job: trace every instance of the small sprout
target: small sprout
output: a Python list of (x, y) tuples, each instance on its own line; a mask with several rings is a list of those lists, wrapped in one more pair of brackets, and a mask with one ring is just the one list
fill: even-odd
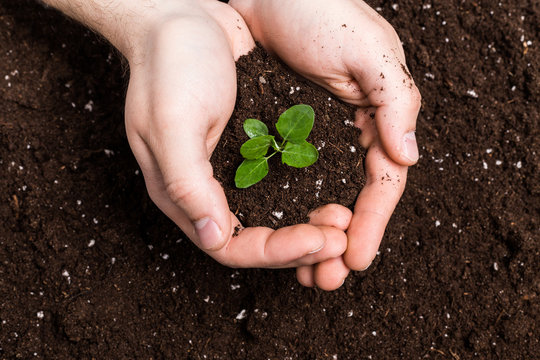
[[(281, 143), (277, 142), (275, 137), (268, 134), (268, 127), (260, 121), (255, 119), (247, 119), (242, 127), (250, 139), (241, 146), (240, 152), (245, 159), (237, 169), (235, 177), (236, 188), (246, 188), (251, 186), (263, 179), (269, 171), (268, 160), (277, 153), (281, 153), (283, 163), (293, 167), (300, 168), (310, 166), (317, 160), (319, 155), (317, 149), (306, 140), (312, 129), (314, 122), (314, 110), (308, 105), (294, 105), (281, 114), (276, 125), (276, 129), (283, 139)], [(266, 156), (270, 147), (274, 150), (270, 155)]]

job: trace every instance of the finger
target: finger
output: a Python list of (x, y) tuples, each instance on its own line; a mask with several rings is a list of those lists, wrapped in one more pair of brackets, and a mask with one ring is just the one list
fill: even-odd
[(407, 167), (395, 163), (387, 156), (380, 144), (376, 143), (369, 148), (366, 158), (366, 173), (367, 181), (356, 202), (352, 220), (347, 232), (348, 244), (344, 257), (345, 263), (348, 267), (354, 270), (364, 270), (370, 265), (376, 254), (387, 224), (403, 192), (406, 183)]
[(315, 266), (312, 265), (308, 266), (301, 266), (296, 269), (296, 275), (298, 282), (302, 285), (306, 287), (314, 287), (315, 285), (314, 274), (314, 267)]
[[(317, 227), (306, 224), (300, 224), (275, 230), (264, 227), (254, 227), (242, 229), (236, 236), (231, 236), (226, 245), (220, 249), (208, 253), (215, 259), (225, 265), (232, 267), (251, 267), (280, 268), (295, 267), (299, 265), (295, 261), (307, 255), (314, 254), (323, 250), (326, 242), (325, 232)], [(237, 221), (231, 212), (233, 224)], [(300, 265), (310, 265), (306, 262)]]
[(295, 267), (314, 264), (342, 255), (347, 248), (348, 238), (344, 231), (331, 226), (317, 226), (318, 229), (322, 231), (326, 239), (325, 245), (321, 250), (311, 254), (308, 254), (288, 264), (287, 267)]
[(359, 139), (360, 145), (365, 149), (369, 148), (374, 141), (378, 138), (378, 134), (375, 121), (375, 116), (376, 108), (372, 107), (365, 108), (360, 108), (356, 111), (355, 116), (355, 126), (361, 129), (361, 133)]
[(332, 226), (343, 231), (347, 229), (350, 223), (352, 216), (352, 212), (347, 208), (343, 206), (336, 204), (330, 204), (319, 207), (308, 214), (309, 219), (309, 224), (313, 225), (322, 226)]
[(396, 163), (403, 165), (412, 165), (417, 162), (419, 155), (415, 134), (416, 122), (421, 103), (421, 95), (404, 63), (398, 56), (394, 55), (395, 50), (380, 54), (380, 60), (375, 68), (368, 72), (356, 62), (351, 66), (350, 71), (361, 86), (364, 93), (366, 93), (370, 104), (376, 108), (375, 115), (376, 127), (384, 149)]
[[(185, 169), (190, 172), (182, 175), (175, 182), (167, 181), (164, 177), (161, 169), (152, 153), (140, 138), (131, 138), (130, 143), (143, 173), (148, 192), (155, 204), (170, 218), (175, 222), (194, 243), (202, 249), (207, 251), (219, 248), (225, 243), (231, 226), (229, 212), (226, 199), (220, 184), (211, 175), (211, 171), (202, 166), (202, 170), (194, 169)], [(227, 215), (224, 220), (220, 213)], [(187, 149), (183, 154), (190, 154)], [(201, 186), (197, 190), (195, 186)]]
[[(309, 214), (310, 220), (309, 224), (321, 226), (332, 226), (337, 229), (344, 231), (348, 228), (352, 217), (352, 212), (348, 209), (340, 205), (334, 204), (329, 204), (318, 208)], [(297, 268), (297, 278), (300, 284), (310, 287), (315, 286), (315, 268), (329, 261), (329, 264), (336, 264), (335, 257), (341, 258), (340, 253), (334, 257), (328, 258), (322, 261), (322, 263), (310, 266), (301, 266)], [(318, 275), (322, 279), (327, 277), (331, 279), (334, 275), (333, 272), (335, 271), (339, 274), (343, 274), (343, 269), (338, 265), (323, 265)], [(322, 252), (326, 250), (326, 247), (330, 247), (329, 244), (336, 244), (335, 239), (330, 239), (327, 235), (327, 244)], [(332, 284), (323, 280), (323, 287), (330, 289)], [(328, 276), (324, 276), (324, 272), (328, 272)], [(343, 250), (345, 251), (346, 244), (344, 244)], [(342, 284), (337, 284), (336, 287), (338, 287)], [(338, 238), (338, 242), (343, 241)]]
[(330, 291), (335, 290), (343, 285), (344, 282), (350, 271), (349, 267), (345, 264), (342, 256), (340, 256), (335, 258), (324, 261), (314, 266), (314, 272), (313, 276), (315, 285), (323, 290)]

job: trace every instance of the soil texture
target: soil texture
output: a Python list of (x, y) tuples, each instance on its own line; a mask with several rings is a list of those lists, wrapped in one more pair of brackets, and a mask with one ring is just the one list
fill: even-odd
[[(237, 63), (238, 90), (236, 108), (212, 157), (216, 177), (223, 185), (230, 206), (245, 226), (265, 226), (276, 228), (308, 221), (307, 214), (320, 205), (336, 203), (352, 208), (360, 190), (365, 182), (363, 167), (364, 152), (358, 141), (360, 130), (353, 126), (355, 118), (355, 108), (342, 102), (321, 88), (298, 76), (264, 51), (260, 46), (249, 54), (240, 58)], [(282, 164), (279, 154), (269, 160), (269, 174), (260, 182), (246, 189), (237, 189), (234, 183), (235, 171), (243, 160), (239, 150), (242, 144), (249, 139), (243, 129), (244, 120), (254, 118), (266, 123), (270, 134), (280, 139), (275, 127), (279, 115), (295, 104), (306, 104), (311, 106), (315, 113), (314, 126), (307, 140), (319, 150), (319, 159), (311, 166), (299, 169)]]
[[(540, 349), (540, 163), (538, 156), (540, 149), (540, 4), (535, 0), (500, 2), (488, 0), (466, 1), (367, 1), (395, 27), (404, 45), (409, 68), (424, 98), (416, 127), (421, 157), (418, 164), (410, 169), (406, 190), (390, 222), (375, 261), (367, 271), (351, 274), (340, 290), (329, 293), (297, 285), (293, 270), (232, 269), (221, 266), (196, 248), (150, 201), (139, 169), (126, 140), (122, 111), (128, 76), (115, 51), (94, 34), (33, 0), (0, 1), (0, 292), (0, 359), (519, 359), (539, 359)], [(277, 84), (274, 73), (265, 73), (239, 82), (254, 89), (253, 100), (269, 103), (243, 115), (274, 123), (277, 114), (290, 104), (304, 101), (302, 90), (289, 94), (290, 86), (305, 88), (301, 80), (286, 75), (286, 97), (273, 100), (259, 96)], [(272, 211), (284, 211), (273, 203), (255, 221), (267, 220), (274, 226)], [(340, 173), (322, 181), (321, 197), (327, 185), (339, 183)], [(349, 140), (332, 143), (347, 156), (362, 157), (342, 149)], [(229, 165), (234, 168), (240, 160), (236, 145)], [(353, 187), (340, 188), (334, 195), (338, 200)], [(329, 170), (313, 170), (312, 191), (319, 175)], [(258, 192), (266, 194), (270, 177), (262, 183)], [(320, 154), (331, 150), (343, 154), (327, 142)], [(316, 198), (301, 213), (326, 199)], [(333, 97), (321, 104), (338, 105)], [(280, 172), (279, 160), (271, 170)], [(259, 87), (261, 75), (268, 82)], [(224, 174), (224, 186), (232, 180)]]

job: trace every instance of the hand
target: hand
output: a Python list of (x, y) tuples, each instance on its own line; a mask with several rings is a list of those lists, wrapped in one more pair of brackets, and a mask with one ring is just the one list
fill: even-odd
[(274, 53), (298, 73), (327, 89), (343, 100), (358, 106), (354, 124), (363, 130), (359, 142), (368, 149), (365, 165), (367, 181), (357, 200), (352, 219), (347, 231), (348, 245), (343, 257), (323, 262), (315, 267), (303, 267), (297, 270), (298, 281), (308, 286), (313, 285), (316, 278), (336, 279), (329, 281), (328, 287), (336, 287), (346, 268), (363, 271), (370, 265), (375, 256), (389, 219), (404, 189), (408, 166), (415, 164), (418, 159), (418, 151), (414, 133), (420, 104), (420, 95), (405, 64), (404, 53), (399, 39), (393, 28), (378, 14), (361, 0), (295, 0), (231, 0), (229, 4), (239, 12), (247, 23), (254, 38), (269, 51)]
[[(233, 235), (235, 227), (240, 226), (238, 219), (230, 212), (223, 189), (213, 175), (209, 159), (233, 110), (236, 96), (236, 76), (234, 60), (255, 46), (246, 24), (232, 7), (214, 0), (179, 1), (153, 24), (141, 40), (135, 42), (141, 48), (129, 49), (130, 79), (126, 102), (126, 130), (131, 147), (142, 170), (150, 197), (164, 213), (174, 221), (196, 245), (222, 264), (234, 267), (294, 267), (312, 264), (340, 256), (346, 248), (347, 240), (344, 231), (332, 226), (332, 220), (313, 225), (303, 224), (284, 228), (274, 231), (268, 228), (245, 228), (238, 236)], [(337, 223), (350, 222), (350, 214), (344, 213), (338, 216)]]

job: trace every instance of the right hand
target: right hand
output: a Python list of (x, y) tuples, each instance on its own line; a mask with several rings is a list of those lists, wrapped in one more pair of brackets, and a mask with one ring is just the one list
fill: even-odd
[(234, 229), (241, 224), (234, 214), (230, 212), (223, 189), (214, 177), (209, 159), (234, 108), (236, 93), (235, 59), (253, 48), (254, 42), (246, 24), (238, 13), (228, 5), (212, 0), (158, 2), (157, 7), (165, 2), (167, 10), (132, 42), (137, 48), (131, 48), (126, 55), (130, 64), (130, 79), (126, 102), (126, 129), (130, 145), (142, 170), (150, 197), (161, 210), (178, 225), (196, 245), (222, 264), (233, 267), (262, 267), (273, 268), (305, 266), (341, 256), (346, 249), (347, 239), (343, 229), (332, 224), (349, 224), (351, 212), (343, 211), (332, 221), (316, 225), (302, 224), (275, 230), (262, 227), (246, 228), (237, 236), (233, 235)]

